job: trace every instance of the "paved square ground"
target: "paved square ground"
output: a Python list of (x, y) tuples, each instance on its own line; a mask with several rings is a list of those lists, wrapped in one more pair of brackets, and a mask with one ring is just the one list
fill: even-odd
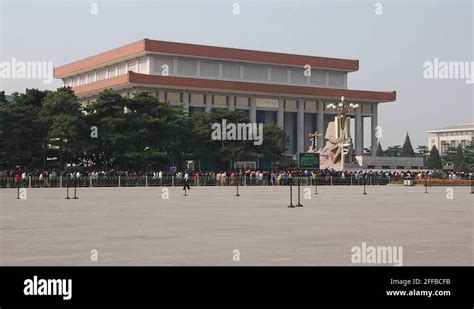
[[(169, 199), (162, 199), (162, 187), (107, 188), (78, 188), (79, 200), (64, 200), (66, 189), (27, 189), (27, 200), (16, 200), (16, 189), (0, 189), (0, 265), (263, 265), (351, 265), (351, 248), (365, 243), (376, 246), (403, 246), (403, 265), (473, 265), (473, 194), (469, 194), (469, 187), (453, 187), (453, 199), (447, 199), (447, 187), (432, 187), (426, 195), (423, 187), (383, 186), (367, 186), (368, 195), (362, 195), (362, 186), (320, 186), (316, 196), (312, 187), (309, 201), (303, 198), (304, 190), (302, 186), (302, 208), (289, 209), (289, 187), (240, 187), (240, 197), (235, 197), (235, 187), (193, 187), (186, 198), (180, 187), (169, 188)], [(98, 261), (91, 261), (91, 252), (94, 248), (98, 253)], [(237, 249), (240, 253), (240, 261), (233, 261)]]

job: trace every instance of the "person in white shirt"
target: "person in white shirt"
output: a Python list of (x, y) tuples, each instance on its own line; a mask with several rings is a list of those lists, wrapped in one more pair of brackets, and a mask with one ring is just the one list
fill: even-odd
[(189, 177), (190, 177), (188, 172), (185, 172), (183, 179), (183, 190), (186, 190), (186, 187), (189, 191), (191, 189), (188, 183), (189, 179)]

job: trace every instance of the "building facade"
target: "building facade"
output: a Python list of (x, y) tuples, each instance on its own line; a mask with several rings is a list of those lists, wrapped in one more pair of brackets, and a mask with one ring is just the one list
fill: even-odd
[(436, 146), (440, 153), (440, 154), (444, 154), (449, 148), (455, 148), (461, 145), (463, 149), (468, 145), (474, 142), (474, 123), (469, 123), (465, 124), (459, 124), (447, 127), (426, 131), (429, 134), (428, 139), (428, 149), (431, 150), (433, 146)]
[[(63, 80), (65, 86), (71, 86), (84, 105), (96, 99), (97, 94), (105, 89), (113, 89), (125, 96), (132, 96), (138, 91), (151, 91), (162, 101), (166, 101), (173, 105), (181, 105), (188, 114), (215, 109), (238, 110), (244, 112), (252, 122), (276, 124), (284, 130), (291, 140), (286, 153), (291, 154), (307, 151), (310, 142), (307, 134), (316, 131), (325, 133), (328, 123), (334, 120), (335, 113), (325, 107), (328, 103), (337, 102), (344, 95), (347, 101), (360, 104), (361, 108), (349, 116), (355, 120), (353, 137), (356, 155), (362, 155), (364, 147), (364, 121), (371, 121), (371, 139), (370, 143), (374, 156), (378, 142), (375, 132), (378, 121), (378, 104), (396, 100), (396, 92), (390, 92), (355, 90), (348, 89), (348, 73), (357, 71), (359, 67), (358, 60), (340, 59), (200, 45), (144, 39), (121, 47), (55, 68), (54, 76)], [(318, 141), (318, 148), (324, 147), (324, 138), (320, 137)]]

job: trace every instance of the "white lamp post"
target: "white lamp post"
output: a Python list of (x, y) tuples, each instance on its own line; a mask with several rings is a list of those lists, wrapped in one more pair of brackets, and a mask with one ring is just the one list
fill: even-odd
[(344, 102), (345, 98), (342, 95), (340, 101), (337, 105), (333, 103), (327, 104), (327, 108), (335, 111), (339, 120), (339, 124), (340, 134), (339, 139), (341, 155), (341, 171), (345, 170), (344, 169), (344, 144), (347, 140), (343, 134), (345, 123), (345, 119), (347, 118), (346, 113), (353, 111), (358, 108), (359, 108), (359, 104), (348, 103)]

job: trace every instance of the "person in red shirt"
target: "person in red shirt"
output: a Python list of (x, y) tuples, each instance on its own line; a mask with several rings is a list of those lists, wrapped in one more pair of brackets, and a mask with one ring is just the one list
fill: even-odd
[(18, 187), (19, 186), (21, 179), (21, 173), (19, 172), (18, 171), (15, 175), (15, 183)]

